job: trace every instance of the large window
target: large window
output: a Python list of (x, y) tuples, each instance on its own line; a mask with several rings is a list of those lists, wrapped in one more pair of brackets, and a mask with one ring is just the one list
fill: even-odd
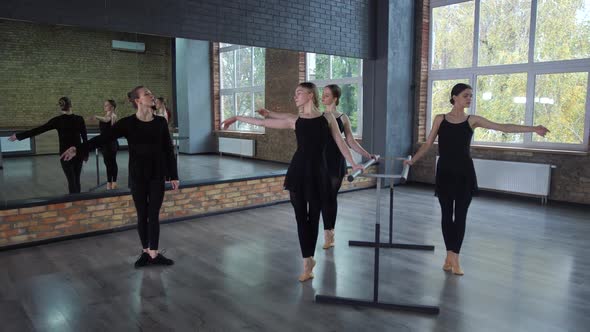
[[(221, 43), (219, 51), (220, 85), (220, 109), (222, 121), (233, 116), (257, 116), (256, 110), (264, 107), (265, 62), (265, 49), (261, 48), (227, 44)], [(230, 127), (229, 130), (260, 132), (264, 131), (263, 127), (255, 126), (242, 122), (237, 122)]]
[(473, 140), (475, 144), (570, 150), (586, 150), (588, 146), (590, 119), (589, 103), (590, 39), (590, 0), (431, 0), (431, 23), (427, 120), (429, 131), (434, 115), (450, 111), (450, 92), (453, 85), (460, 82), (471, 84), (474, 89), (474, 99), (468, 113), (480, 115), (494, 122), (528, 125), (544, 125), (552, 131), (545, 138), (530, 133), (522, 134), (509, 134), (481, 129), (477, 130)]
[[(324, 86), (331, 84), (336, 84), (340, 86), (342, 93), (338, 106), (338, 110), (349, 117), (351, 124), (351, 130), (356, 137), (360, 137), (362, 133), (362, 60), (361, 59), (311, 53), (307, 53), (306, 70), (306, 76), (307, 80), (316, 84), (320, 90), (319, 95), (320, 97)], [(322, 111), (324, 109), (323, 105), (319, 105)]]

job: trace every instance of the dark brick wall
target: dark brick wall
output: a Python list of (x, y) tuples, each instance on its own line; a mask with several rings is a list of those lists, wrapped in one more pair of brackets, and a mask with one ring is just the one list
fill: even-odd
[[(98, 31), (69, 27), (0, 20), (0, 66), (2, 73), (0, 80), (0, 128), (8, 129), (33, 127), (45, 123), (49, 118), (58, 115), (57, 101), (62, 96), (69, 96), (72, 100), (74, 112), (83, 116), (103, 113), (102, 106), (105, 99), (115, 99), (118, 104), (118, 113), (120, 117), (134, 113), (130, 104), (126, 102), (126, 93), (135, 86), (141, 84), (150, 88), (154, 94), (172, 100), (172, 67), (171, 44), (172, 39), (168, 38), (125, 33)], [(141, 54), (112, 50), (111, 43), (112, 39), (145, 42), (146, 52)], [(49, 153), (58, 151), (54, 132), (37, 137), (38, 152)], [(92, 123), (86, 123), (90, 128), (97, 125)], [(44, 140), (52, 143), (45, 147)]]
[[(0, 20), (0, 66), (3, 72), (0, 81), (0, 95), (2, 95), (0, 118), (1, 128), (26, 127), (41, 124), (51, 117), (57, 115), (57, 100), (63, 95), (71, 96), (74, 112), (83, 115), (102, 113), (103, 100), (112, 98), (117, 101), (119, 115), (124, 116), (133, 112), (130, 104), (125, 102), (126, 93), (136, 85), (140, 83), (149, 87), (154, 93), (171, 99), (171, 39), (159, 37), (122, 33), (103, 32), (69, 27), (64, 27)], [(146, 52), (141, 54), (111, 50), (112, 39), (145, 42)]]
[(56, 1), (32, 0), (28, 1), (14, 0), (3, 0), (0, 4), (0, 17), (21, 20), (53, 24), (61, 24), (120, 31), (232, 43), (270, 48), (274, 48), (366, 58), (373, 57), (372, 23), (374, 19), (374, 5), (376, 0), (334, 0), (330, 2), (302, 0), (191, 0), (135, 0), (127, 1), (105, 0)]

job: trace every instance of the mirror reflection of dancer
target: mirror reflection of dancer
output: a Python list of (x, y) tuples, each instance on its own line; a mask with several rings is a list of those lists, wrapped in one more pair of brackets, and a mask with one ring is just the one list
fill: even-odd
[(444, 271), (450, 271), (457, 275), (464, 275), (459, 263), (459, 255), (465, 232), (467, 212), (473, 195), (477, 190), (477, 181), (474, 166), (470, 154), (470, 145), (474, 129), (478, 127), (512, 133), (534, 132), (543, 137), (549, 130), (543, 126), (526, 126), (511, 124), (498, 124), (476, 115), (466, 115), (464, 109), (470, 106), (472, 98), (472, 89), (469, 85), (461, 83), (452, 87), (450, 103), (454, 106), (449, 113), (437, 115), (433, 121), (432, 129), (426, 142), (420, 148), (412, 159), (404, 161), (404, 164), (413, 165), (428, 151), (438, 135), (439, 160), (437, 164), (435, 192), (438, 197), (441, 208), (442, 220), (442, 231), (447, 251), (447, 255), (443, 267)]
[[(338, 207), (337, 202), (337, 196), (347, 171), (346, 161), (337, 144), (334, 139), (330, 139), (326, 148), (326, 159), (331, 187), (330, 197), (322, 204), (322, 210), (321, 210), (324, 228), (324, 242), (323, 249), (329, 249), (335, 245), (335, 227)], [(335, 119), (341, 134), (344, 133), (346, 138), (345, 141), (350, 148), (360, 154), (367, 159), (378, 159), (378, 155), (372, 155), (362, 148), (354, 138), (351, 127), (350, 121), (347, 115), (337, 110), (341, 96), (341, 90), (338, 85), (332, 84), (324, 87), (321, 101), (326, 107), (325, 112), (333, 115)], [(265, 109), (262, 109), (257, 112), (265, 118), (273, 118), (275, 119), (289, 117), (292, 114), (269, 111)]]
[(167, 106), (167, 104), (164, 97), (158, 97), (156, 100), (155, 105), (155, 109), (154, 111), (155, 115), (160, 116), (165, 118), (168, 123), (170, 123), (172, 115), (171, 112)]
[[(103, 156), (103, 160), (106, 168), (107, 178), (107, 190), (113, 189), (117, 189), (117, 181), (118, 169), (116, 157), (119, 146), (117, 140), (109, 142), (99, 148)], [(104, 116), (92, 116), (91, 119), (100, 121), (99, 122), (100, 135), (109, 135), (117, 120), (116, 109), (117, 106), (114, 100), (109, 99), (105, 101), (103, 106), (105, 114)]]
[[(23, 132), (13, 134), (9, 139), (9, 141), (21, 140), (39, 135), (53, 129), (57, 130), (59, 139), (59, 153), (62, 154), (70, 146), (80, 144), (81, 140), (87, 142), (87, 131), (83, 117), (73, 114), (71, 100), (67, 97), (60, 97), (58, 104), (62, 114), (51, 119), (45, 124), (39, 127)], [(69, 193), (80, 193), (81, 189), (80, 178), (83, 160), (79, 157), (66, 161), (60, 161), (64, 173), (67, 178)]]
[(342, 153), (352, 166), (355, 171), (363, 168), (355, 163), (339, 131), (338, 125), (333, 115), (328, 113), (324, 114), (318, 111), (319, 104), (316, 85), (305, 81), (297, 86), (294, 98), (296, 105), (300, 110), (299, 115), (285, 114), (280, 118), (271, 118), (263, 119), (239, 116), (229, 118), (222, 122), (224, 130), (237, 121), (240, 121), (268, 128), (285, 129), (294, 129), (297, 140), (297, 149), (288, 168), (284, 183), (285, 189), (289, 190), (291, 202), (294, 208), (297, 225), (299, 241), (303, 259), (303, 273), (298, 277), (301, 282), (314, 278), (313, 269), (316, 264), (314, 256), (317, 239), (322, 202), (328, 199), (332, 190), (329, 178), (325, 154), (325, 150), (329, 140), (333, 138)]
[(165, 257), (158, 252), (159, 242), (159, 212), (163, 202), (166, 180), (170, 181), (174, 190), (178, 189), (179, 185), (177, 170), (177, 165), (171, 139), (165, 119), (154, 115), (152, 109), (155, 99), (150, 91), (142, 86), (138, 86), (128, 93), (128, 98), (137, 112), (116, 122), (110, 133), (94, 137), (86, 143), (67, 149), (62, 155), (62, 159), (69, 160), (78, 154), (87, 155), (90, 150), (122, 137), (127, 138), (129, 149), (129, 183), (138, 218), (138, 231), (143, 250), (135, 264), (135, 268), (149, 265), (172, 265), (174, 261)]

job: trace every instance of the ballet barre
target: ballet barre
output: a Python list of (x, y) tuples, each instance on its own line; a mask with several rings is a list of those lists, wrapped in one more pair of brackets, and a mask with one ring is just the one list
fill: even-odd
[[(380, 237), (381, 183), (383, 178), (392, 179), (399, 179), (404, 182), (407, 178), (409, 174), (409, 165), (405, 164), (401, 175), (379, 174), (366, 174), (361, 171), (354, 172), (348, 179), (351, 181), (360, 176), (376, 178), (376, 213), (375, 236), (374, 242), (358, 241), (349, 241), (349, 246), (355, 246), (370, 247), (374, 248), (374, 267), (373, 290), (373, 300), (364, 300), (334, 296), (316, 295), (315, 300), (317, 303), (338, 304), (344, 304), (358, 306), (364, 306), (392, 310), (398, 310), (416, 312), (428, 314), (438, 314), (440, 310), (438, 306), (432, 306), (415, 304), (393, 303), (385, 303), (379, 301), (379, 248), (419, 249), (417, 250), (434, 250), (434, 246), (426, 245), (404, 244), (392, 242), (393, 216), (393, 183), (390, 187), (390, 214), (389, 243), (380, 243)], [(372, 159), (364, 164), (365, 168), (375, 163), (377, 161)]]
[[(383, 242), (354, 241), (354, 240), (349, 241), (349, 246), (373, 247), (377, 245), (383, 248), (410, 249), (411, 250), (435, 250), (433, 245), (398, 243), (393, 243), (393, 209), (394, 187), (391, 183), (390, 188), (389, 217), (389, 242)], [(348, 180), (351, 181), (360, 176), (365, 177), (376, 178), (376, 185), (377, 189), (376, 194), (376, 221), (380, 225), (381, 215), (380, 203), (381, 199), (381, 187), (382, 189), (381, 179), (399, 179), (402, 184), (406, 182), (409, 175), (410, 165), (405, 164), (400, 175), (380, 174), (375, 174), (365, 173), (362, 171), (357, 171), (350, 175)], [(411, 160), (411, 155), (406, 158), (397, 157), (395, 158), (383, 158), (386, 159), (407, 160)], [(362, 165), (372, 165), (375, 161), (371, 160)]]
[[(386, 159), (395, 160), (411, 160), (411, 155), (406, 158), (401, 157), (391, 158), (384, 158), (380, 157), (376, 160), (377, 159), (371, 159), (366, 162), (362, 165), (364, 170), (358, 170), (347, 176), (347, 180), (350, 182), (354, 181), (355, 178), (361, 175), (365, 177), (377, 177), (370, 174), (365, 174), (364, 171), (369, 167), (377, 162), (377, 160), (388, 160)], [(388, 175), (382, 174), (381, 178), (400, 179), (401, 183), (406, 183), (409, 173), (410, 165), (404, 165), (401, 175)]]

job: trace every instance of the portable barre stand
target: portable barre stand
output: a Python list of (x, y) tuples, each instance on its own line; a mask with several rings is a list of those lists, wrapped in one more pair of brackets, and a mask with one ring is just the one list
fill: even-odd
[[(363, 174), (362, 171), (356, 171), (347, 178), (351, 181), (358, 176), (371, 177), (376, 179), (376, 213), (375, 236), (374, 242), (360, 241), (349, 241), (349, 246), (374, 247), (374, 267), (373, 296), (372, 300), (366, 300), (334, 296), (320, 295), (316, 295), (315, 300), (318, 303), (331, 304), (339, 304), (370, 307), (391, 310), (398, 310), (430, 314), (438, 314), (440, 310), (438, 306), (433, 306), (403, 303), (388, 303), (379, 301), (379, 252), (380, 248), (393, 248), (406, 249), (429, 250), (434, 250), (434, 246), (428, 245), (404, 244), (392, 242), (393, 210), (393, 183), (390, 187), (390, 210), (389, 243), (384, 243), (380, 242), (380, 214), (381, 182), (383, 178), (396, 179), (401, 179), (403, 183), (409, 174), (409, 166), (405, 165), (401, 175), (373, 174)], [(366, 168), (372, 165), (377, 160), (372, 159), (363, 165)]]

